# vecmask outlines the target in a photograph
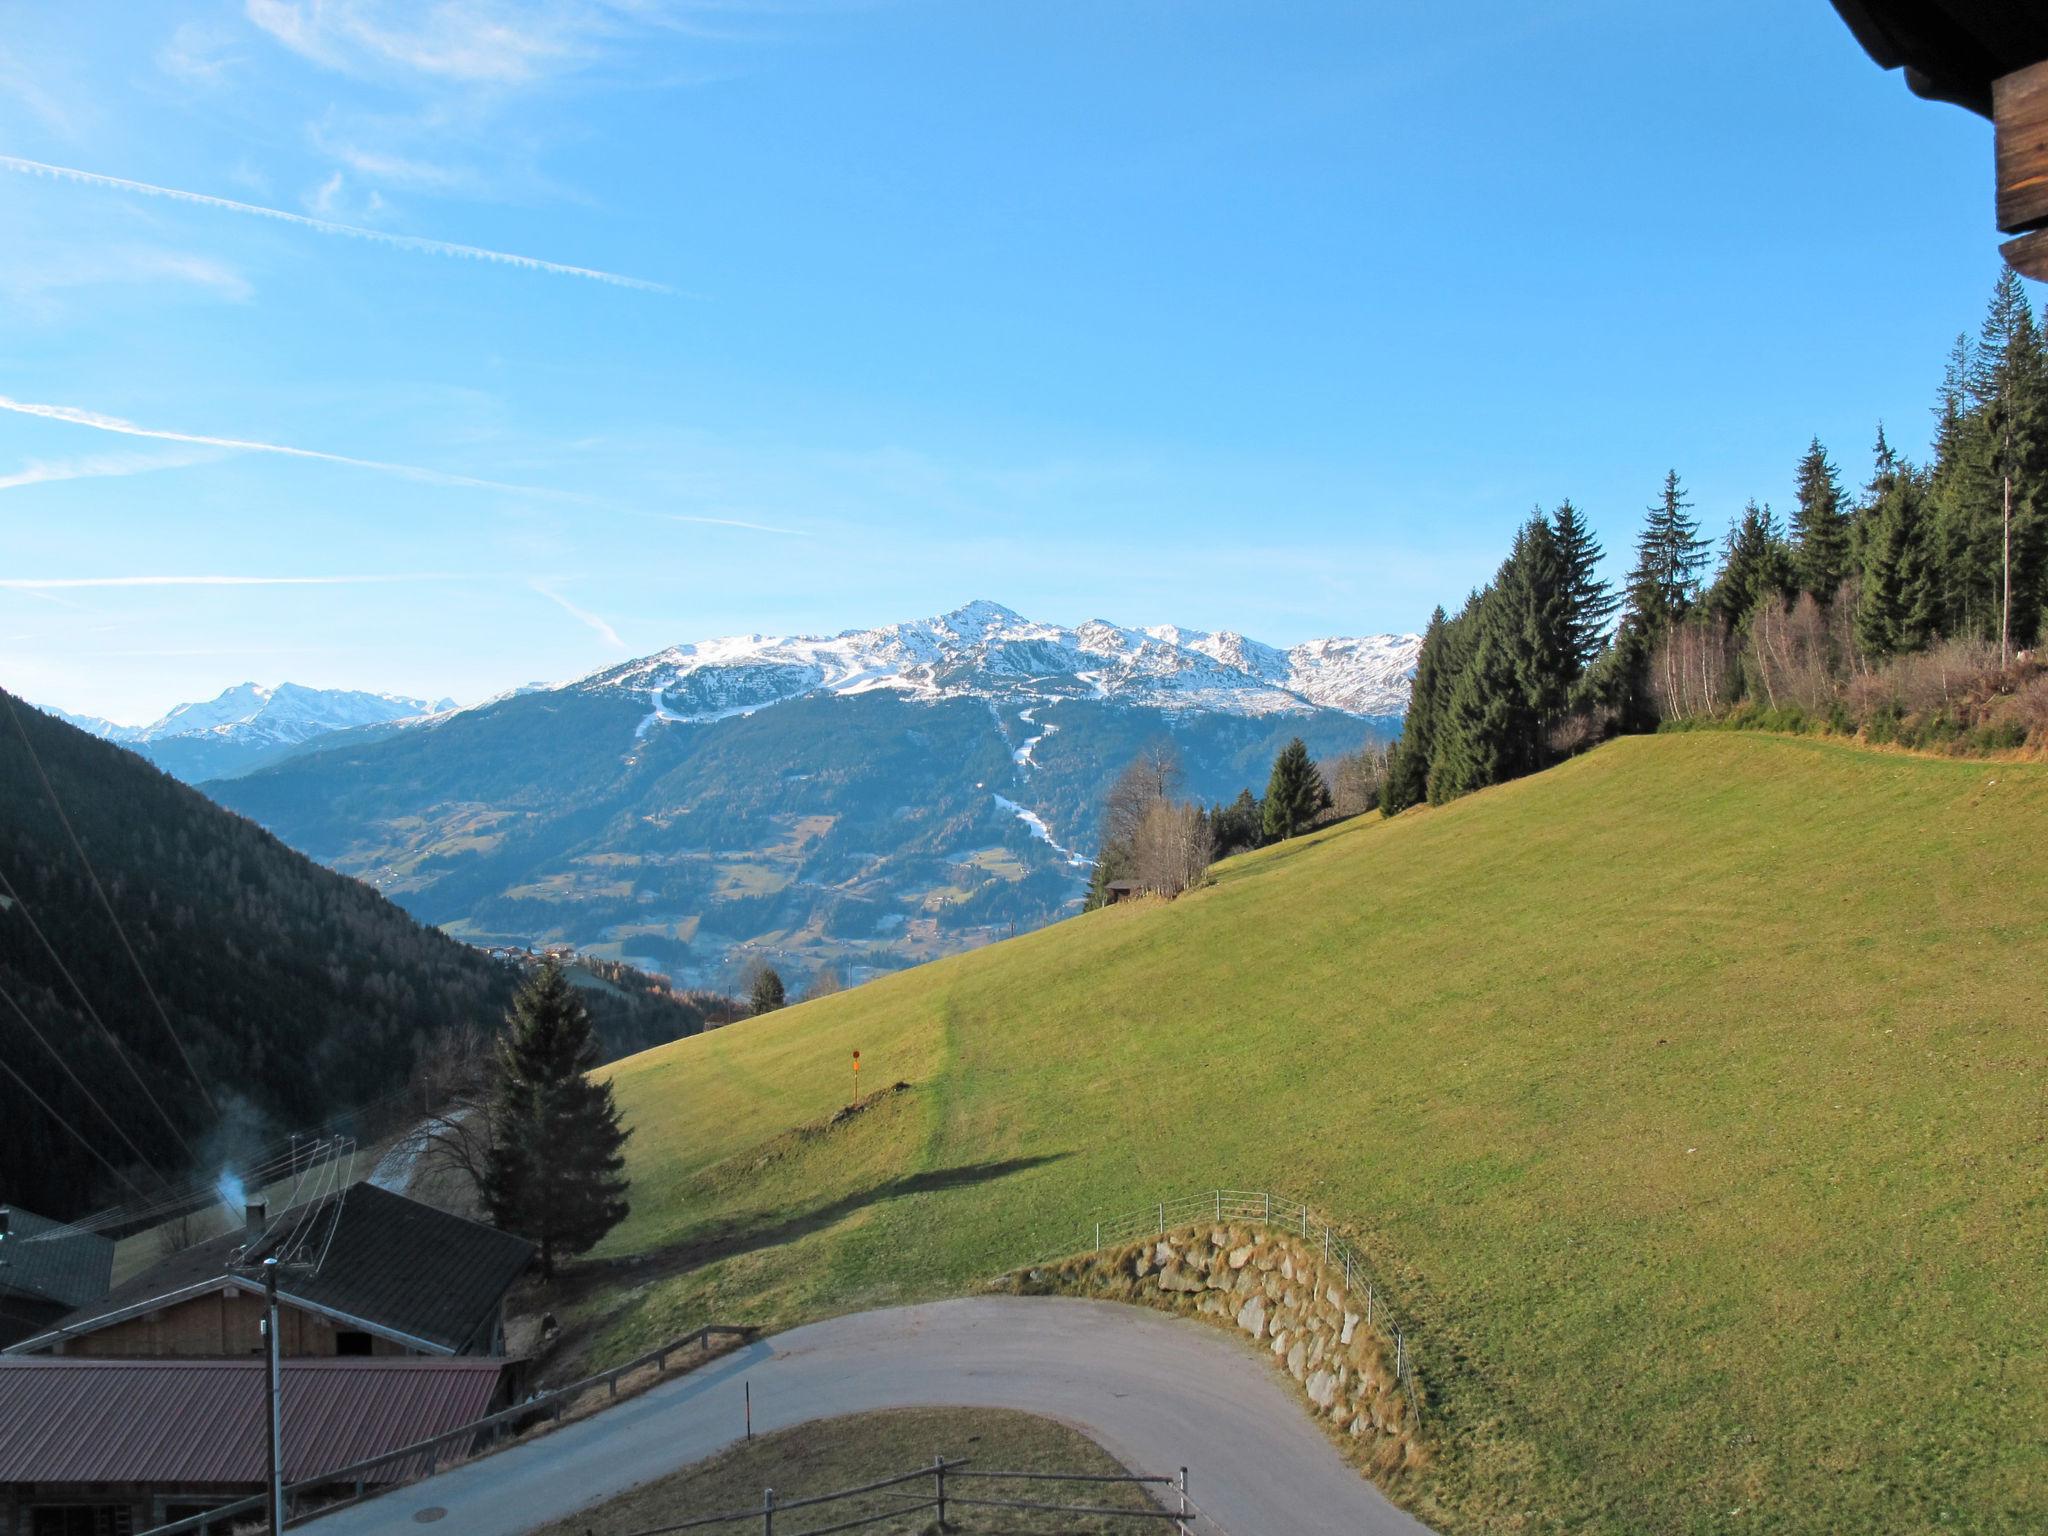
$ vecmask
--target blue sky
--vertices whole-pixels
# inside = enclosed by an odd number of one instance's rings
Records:
[[[0,398],[0,470],[0,683],[40,701],[133,721],[247,678],[472,698],[715,633],[834,629],[929,614],[986,595],[1040,618],[1236,628],[1271,642],[1412,627],[1486,577],[1529,506],[1574,497],[1617,553],[1674,464],[1715,531],[1752,496],[1788,505],[1793,463],[1816,432],[1860,484],[1876,422],[1918,452],[1948,340],[1976,322],[1996,273],[1988,123],[1914,98],[1865,59],[1824,0],[1590,0],[1342,4],[878,0],[227,0],[119,8],[7,5],[0,68]],[[26,169],[23,161],[223,200],[240,208]]]

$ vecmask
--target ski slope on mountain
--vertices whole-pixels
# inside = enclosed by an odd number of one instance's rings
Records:
[[[1412,1330],[1441,1440],[1433,1467],[1394,1492],[1441,1531],[2038,1531],[2048,1517],[2048,1445],[2013,1428],[2048,1421],[2048,1279],[2040,1262],[2042,1097],[2048,1058],[2038,979],[2048,944],[2048,767],[1908,758],[1813,741],[1702,735],[1621,740],[1545,774],[1391,821],[1366,819],[1229,862],[1213,886],[1173,904],[1123,905],[622,1062],[614,1076],[629,1121],[634,1213],[602,1253],[646,1262],[607,1272],[582,1312],[612,1356],[710,1317],[774,1323],[959,1292],[1084,1236],[1094,1218],[1207,1187],[1272,1188],[1304,1197],[1365,1235]],[[912,1085],[837,1127],[855,1048],[869,1083]]]

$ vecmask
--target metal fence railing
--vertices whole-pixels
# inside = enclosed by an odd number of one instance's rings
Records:
[[[1096,1221],[1079,1243],[1046,1253],[1040,1264],[1085,1251],[1097,1251],[1204,1224],[1260,1225],[1291,1234],[1312,1245],[1319,1243],[1325,1269],[1341,1270],[1347,1297],[1363,1283],[1364,1321],[1394,1344],[1396,1377],[1419,1421],[1423,1411],[1422,1393],[1416,1377],[1414,1352],[1407,1329],[1388,1304],[1383,1288],[1354,1240],[1337,1227],[1316,1215],[1305,1202],[1263,1191],[1213,1190],[1155,1203]]]
[[[758,1330],[753,1328],[710,1324],[613,1368],[560,1387],[428,1439],[291,1484],[285,1488],[287,1524],[299,1517],[294,1509],[315,1494],[347,1493],[317,1499],[317,1513],[326,1513],[402,1484],[435,1474],[444,1464],[452,1465],[491,1446],[505,1433],[518,1431],[541,1419],[558,1422],[575,1400],[600,1386],[616,1397],[621,1378],[652,1365],[664,1371],[671,1356],[694,1346],[708,1355],[713,1338],[750,1339]],[[213,1536],[232,1529],[236,1521],[253,1519],[267,1523],[267,1496],[260,1494],[152,1528],[139,1536]]]
[[[764,1489],[760,1505],[748,1509],[704,1515],[634,1532],[630,1536],[667,1536],[719,1527],[758,1531],[767,1536],[822,1536],[932,1512],[931,1530],[970,1532],[976,1528],[949,1519],[961,1511],[1032,1511],[1107,1519],[1168,1522],[1176,1536],[1230,1536],[1221,1523],[1197,1505],[1188,1490],[1188,1469],[1182,1467],[1176,1477],[1124,1473],[1110,1474],[984,1470],[973,1468],[970,1460],[935,1457],[928,1466],[830,1493],[784,1499],[772,1488]],[[1143,1504],[1121,1507],[1100,1503],[1068,1503],[958,1491],[960,1485],[1041,1484],[1119,1485],[1143,1488],[1151,1497]],[[887,1506],[800,1527],[781,1522],[816,1517],[797,1512],[825,1510],[854,1501],[885,1502]]]

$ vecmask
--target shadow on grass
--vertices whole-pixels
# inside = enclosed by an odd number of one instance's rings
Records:
[[[669,1245],[637,1255],[611,1260],[587,1261],[563,1267],[556,1280],[556,1297],[561,1301],[577,1300],[618,1274],[629,1275],[635,1283],[674,1277],[721,1260],[788,1243],[835,1225],[863,1209],[892,1200],[984,1184],[1064,1159],[1069,1152],[970,1163],[900,1176],[798,1212],[760,1212]]]

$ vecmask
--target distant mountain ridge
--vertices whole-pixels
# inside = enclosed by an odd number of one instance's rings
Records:
[[[181,704],[146,726],[126,726],[45,706],[46,712],[94,735],[135,750],[175,776],[190,782],[240,775],[290,749],[341,730],[389,724],[455,708],[452,699],[437,703],[383,692],[313,688],[286,682],[273,688],[245,681],[208,700]]]
[[[983,697],[999,700],[1085,698],[1254,717],[1329,708],[1369,718],[1401,713],[1421,640],[1415,634],[1315,639],[1283,651],[1231,631],[1212,633],[1166,625],[1137,629],[1094,620],[1072,629],[1034,622],[995,602],[979,600],[937,617],[829,636],[770,637],[751,634],[682,645],[593,674],[573,687],[644,694],[650,706],[642,730],[663,723],[703,723],[813,694],[851,695],[886,688],[914,698]]]
[[[366,880],[423,919],[476,944],[560,942],[699,984],[729,984],[748,960],[766,954],[798,981],[828,967],[851,979],[949,953],[1072,911],[1085,889],[1106,785],[1141,750],[1168,743],[1185,768],[1182,792],[1210,803],[1264,787],[1274,754],[1297,734],[1323,757],[1396,732],[1419,642],[1412,636],[1326,639],[1283,650],[1230,633],[1089,623],[1071,629],[1036,623],[992,602],[976,602],[937,617],[829,636],[747,636],[685,644],[554,686],[400,724],[336,732],[240,777],[207,783],[205,791],[319,860]]]

